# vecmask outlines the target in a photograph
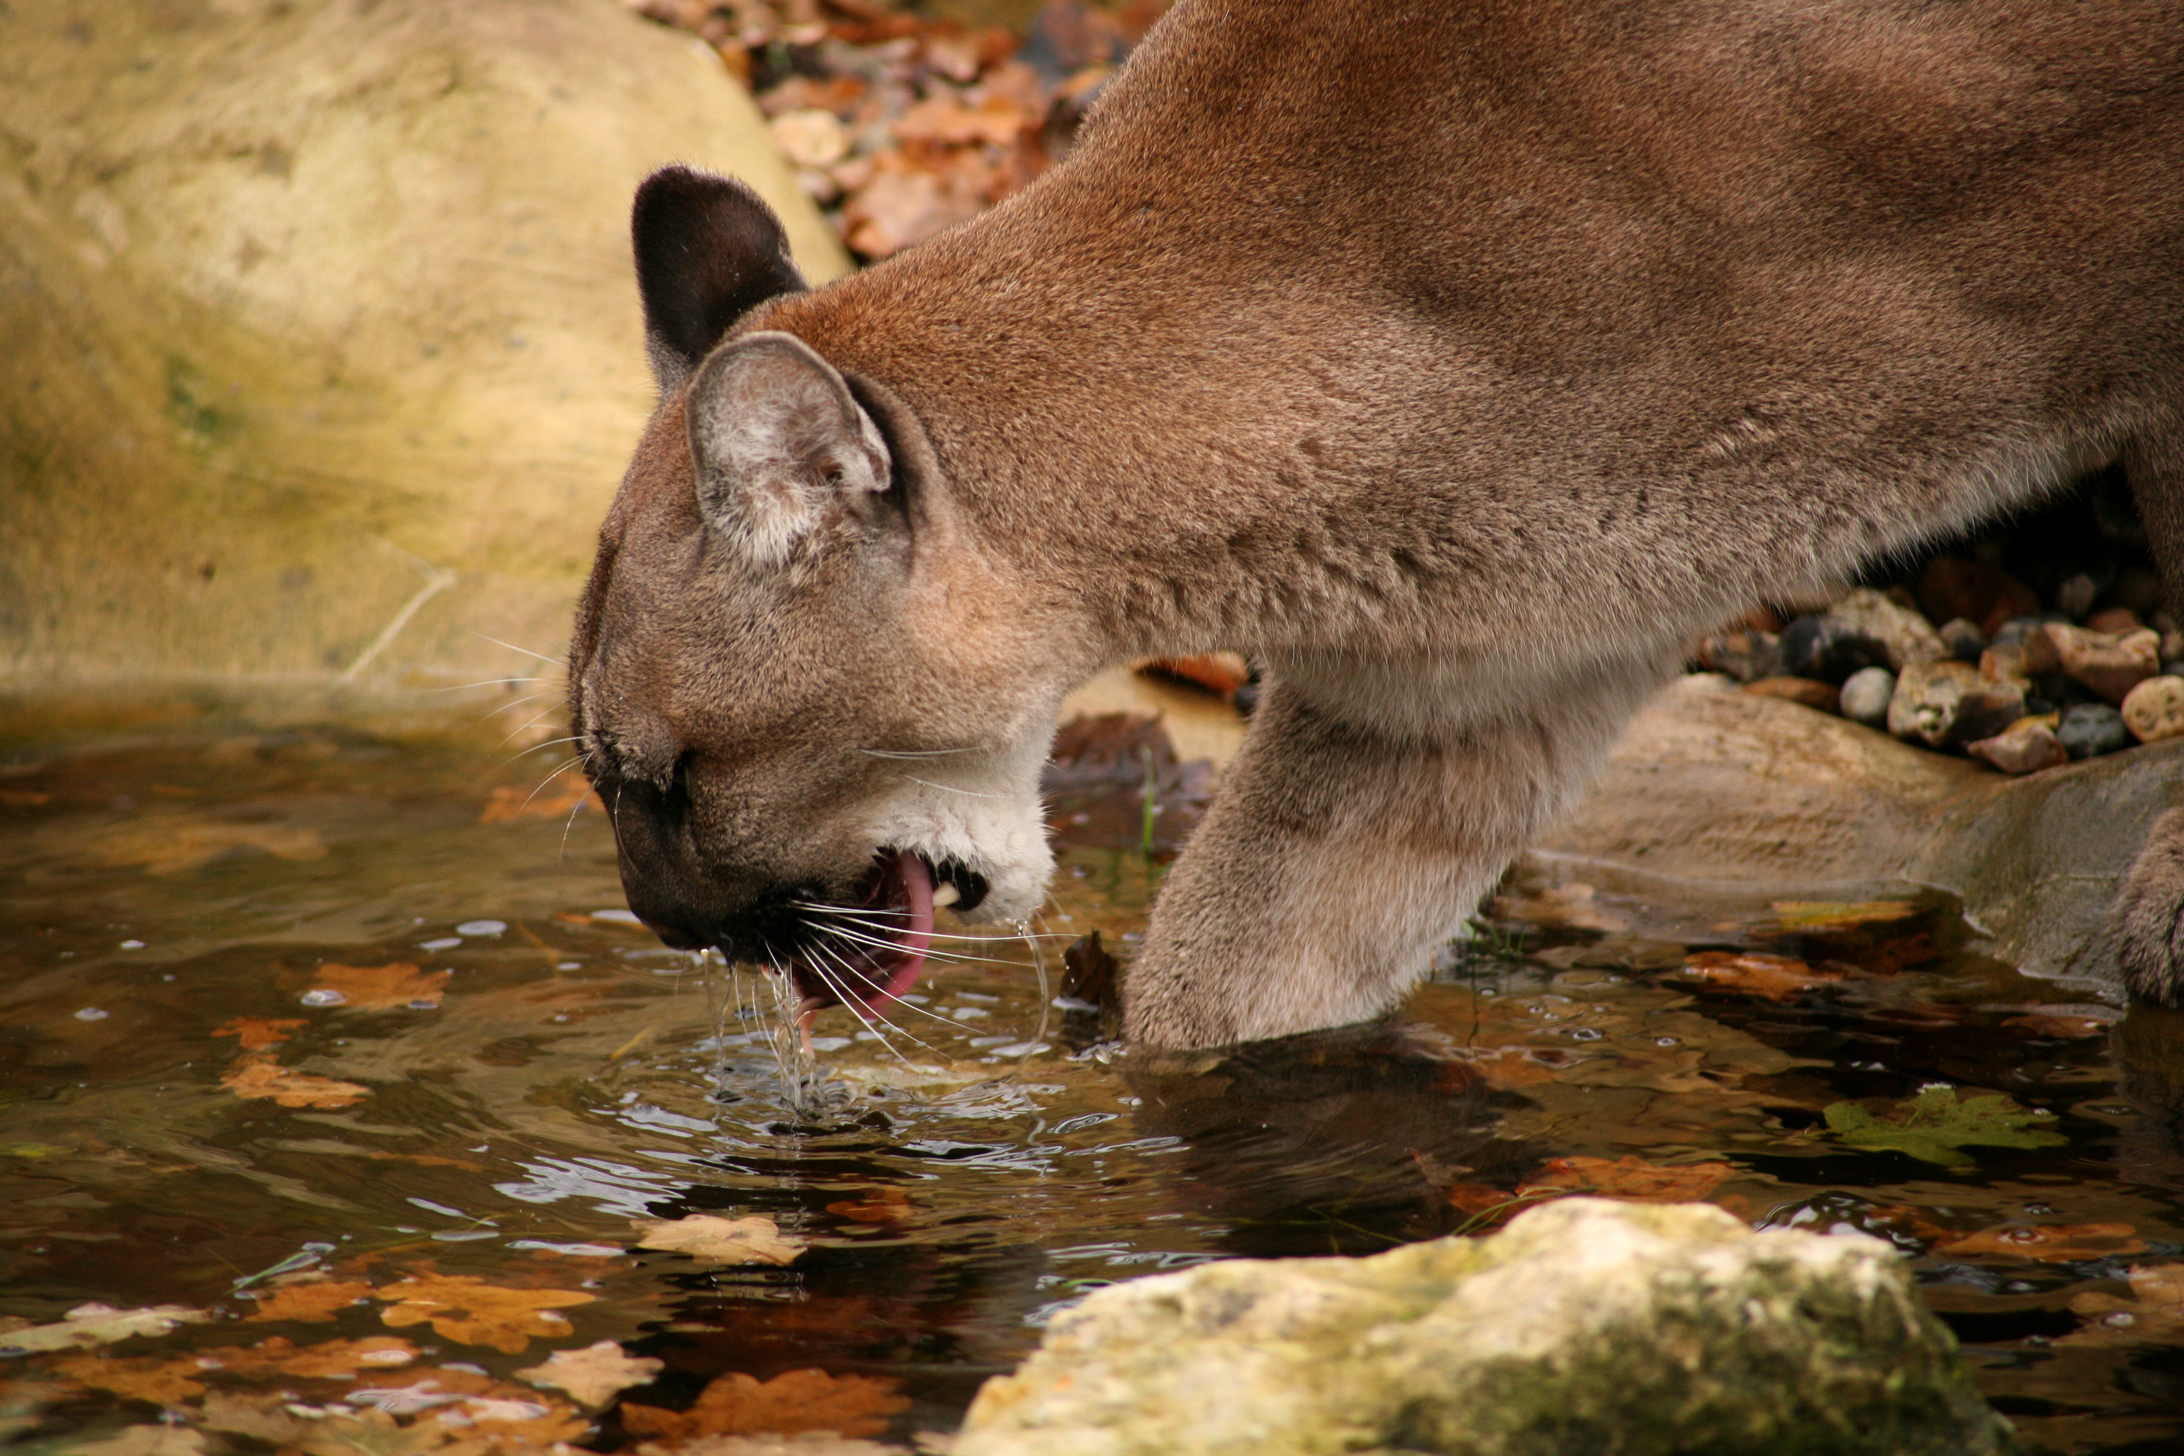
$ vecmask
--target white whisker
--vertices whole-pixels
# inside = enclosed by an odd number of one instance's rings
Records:
[[[913,760],[937,758],[981,751],[977,746],[924,750],[891,750],[860,748],[855,750],[872,757],[895,760]]]
[[[877,949],[900,952],[905,949],[899,940],[846,930],[836,925],[815,924],[810,927],[816,932],[848,942]],[[1008,964],[991,957],[928,949],[923,953],[926,958],[956,963],[1000,966]]]
[[[807,965],[841,998],[841,1004],[894,1055],[906,1065],[911,1065],[907,1056],[894,1046],[880,1027],[885,1025],[907,1040],[937,1056],[941,1055],[921,1040],[886,1018],[875,1009],[866,1008],[822,967],[807,960]],[[870,983],[869,978],[858,974],[843,960],[821,945],[813,948],[835,962],[845,976]]]
[[[462,691],[486,686],[527,683],[542,681],[538,676],[512,677],[485,680],[435,688],[417,690],[422,693],[442,693],[454,691]]]
[[[907,774],[901,774],[897,777],[938,790],[987,799],[1004,800],[1011,798],[1009,795],[989,793],[936,783]]]
[[[481,639],[537,659],[566,669],[567,665],[563,660],[511,644],[483,633],[473,631],[472,635],[480,637]]]

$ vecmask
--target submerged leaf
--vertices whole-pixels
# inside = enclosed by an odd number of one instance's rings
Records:
[[[625,1427],[633,1434],[681,1441],[700,1436],[825,1431],[853,1437],[876,1435],[885,1430],[888,1417],[909,1407],[910,1399],[897,1393],[898,1380],[854,1375],[833,1376],[816,1369],[790,1371],[764,1383],[742,1373],[725,1374],[712,1381],[687,1412],[625,1403],[619,1410]]]
[[[760,1215],[733,1219],[710,1215],[691,1215],[678,1220],[641,1222],[638,1247],[689,1254],[725,1263],[788,1265],[803,1252],[804,1244],[780,1233],[774,1220]]]
[[[1959,1257],[2006,1256],[2049,1262],[2067,1262],[2143,1253],[2148,1246],[2136,1236],[2135,1226],[2121,1223],[2073,1225],[2003,1225],[1967,1234],[1935,1248],[1934,1253]]]
[[[1519,1196],[1557,1189],[1626,1201],[1667,1203],[1700,1200],[1740,1173],[1735,1165],[1719,1161],[1661,1165],[1634,1155],[1615,1160],[1580,1156],[1553,1159],[1518,1188]]]
[[[290,1040],[290,1031],[308,1024],[307,1020],[300,1018],[275,1019],[246,1016],[238,1016],[212,1031],[213,1036],[237,1036],[240,1048],[247,1051],[280,1044]]]
[[[243,1099],[271,1098],[279,1105],[288,1107],[339,1108],[350,1106],[370,1094],[369,1087],[310,1074],[279,1064],[271,1050],[249,1051],[232,1063],[221,1079],[221,1083]]]
[[[100,1303],[89,1303],[70,1309],[62,1321],[45,1325],[34,1325],[0,1334],[0,1350],[29,1352],[92,1347],[116,1342],[137,1335],[163,1335],[182,1323],[199,1323],[212,1319],[211,1312],[172,1304],[123,1310]]]
[[[1849,929],[1868,924],[1894,922],[1917,914],[1917,906],[1910,901],[1888,900],[1867,902],[1814,902],[1792,901],[1774,902],[1769,907],[1779,916],[1782,929],[1794,931]]]
[[[1791,1001],[1806,991],[1842,980],[1841,972],[1815,968],[1797,959],[1760,952],[1731,952],[1711,951],[1691,955],[1682,973],[1781,1002]]]
[[[1900,1151],[1917,1159],[1950,1168],[1971,1167],[1973,1160],[1956,1149],[1968,1145],[2032,1148],[2065,1145],[2066,1137],[2033,1125],[2053,1121],[2055,1114],[2043,1109],[2024,1109],[2005,1095],[1989,1094],[1958,1100],[1956,1089],[1934,1085],[1895,1105],[1892,1115],[1884,1119],[1859,1103],[1847,1101],[1831,1104],[1822,1112],[1828,1129],[1849,1146]]]
[[[503,1288],[473,1277],[430,1274],[411,1277],[378,1289],[374,1296],[389,1303],[381,1318],[389,1326],[402,1327],[427,1322],[444,1337],[465,1344],[483,1344],[510,1354],[523,1351],[532,1338],[563,1338],[571,1332],[568,1319],[553,1312],[557,1308],[592,1303],[597,1296],[572,1290]]]
[[[340,993],[344,1004],[352,1009],[367,1010],[438,1007],[453,972],[449,970],[423,971],[413,963],[397,962],[377,967],[361,967],[330,963],[322,965],[314,978],[317,987]]]
[[[663,1360],[629,1356],[618,1342],[609,1339],[581,1349],[554,1351],[543,1364],[514,1372],[519,1377],[537,1385],[561,1389],[585,1406],[604,1407],[619,1391],[651,1382],[664,1366]]]
[[[330,1322],[341,1311],[370,1296],[372,1287],[360,1281],[317,1280],[279,1286],[259,1301],[258,1308],[248,1317],[254,1321],[280,1321],[306,1323]]]
[[[2127,1272],[2132,1297],[2128,1299],[2093,1290],[2071,1296],[2069,1303],[2071,1310],[2088,1318],[2088,1324],[2056,1341],[2057,1345],[2107,1345],[2125,1342],[2175,1342],[2184,1332],[2184,1264],[2132,1265]]]

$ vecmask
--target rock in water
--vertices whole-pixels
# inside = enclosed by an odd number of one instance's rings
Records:
[[[1896,688],[1896,675],[1885,668],[1874,667],[1863,669],[1851,675],[1842,686],[1839,696],[1839,709],[1843,716],[1870,727],[1885,728],[1889,704]]]
[[[1054,1320],[1040,1349],[1013,1375],[990,1379],[973,1401],[954,1456],[1305,1456],[1434,1452],[1455,1456],[1543,1456],[1599,1450],[1625,1456],[1747,1456],[1753,1452],[1971,1456],[2015,1450],[2008,1426],[1983,1403],[1956,1357],[1954,1339],[1918,1301],[1901,1261],[1879,1240],[1753,1230],[1710,1205],[1641,1206],[1573,1197],[1521,1214],[1505,1232],[1481,1242],[1450,1238],[1365,1258],[1224,1262],[1102,1289]]]

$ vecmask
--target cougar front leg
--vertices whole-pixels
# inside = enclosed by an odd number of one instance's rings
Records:
[[[1135,1042],[1179,1049],[1223,1045],[1357,1022],[1387,1010],[1426,969],[1433,949],[1452,935],[1512,860],[1589,779],[1623,721],[1649,689],[1654,675],[1634,671],[1618,679],[1612,691],[1572,694],[1547,713],[1519,712],[1465,719],[1438,732],[1370,725],[1335,693],[1277,677],[1263,689],[1250,732],[1210,810],[1166,881],[1124,991],[1126,1037]]]

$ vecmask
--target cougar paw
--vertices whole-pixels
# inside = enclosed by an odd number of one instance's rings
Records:
[[[2116,941],[2125,984],[2133,999],[2184,1010],[2184,809],[2171,809],[2156,820],[2139,855],[2122,884],[2114,907]]]

